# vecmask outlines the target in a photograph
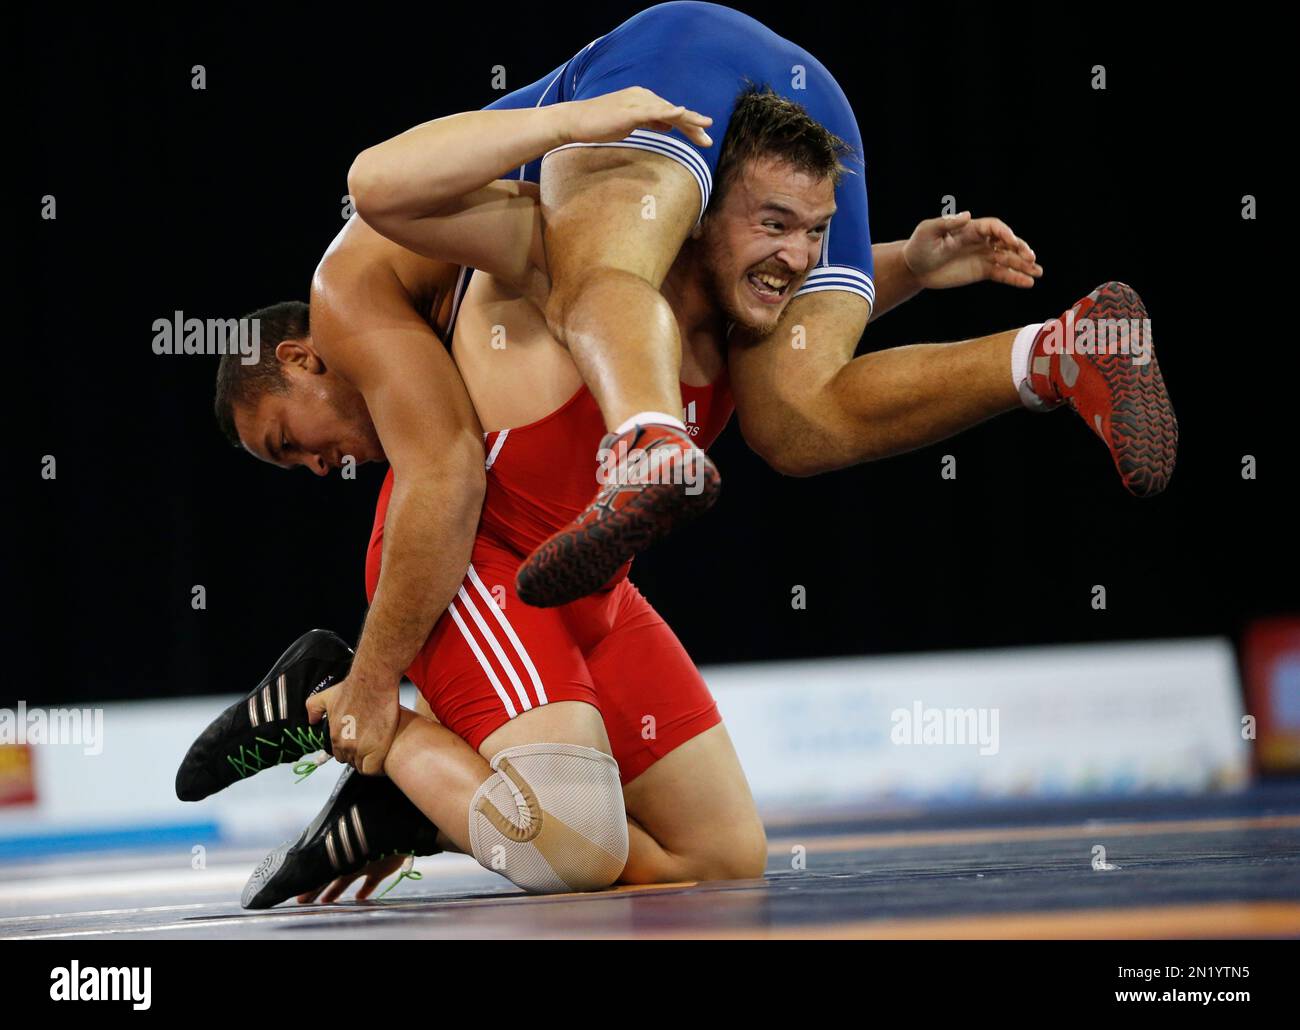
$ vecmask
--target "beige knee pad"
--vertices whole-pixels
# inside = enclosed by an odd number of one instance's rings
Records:
[[[543,743],[504,749],[490,763],[495,772],[479,787],[470,805],[469,826],[472,853],[483,867],[500,873],[525,890],[542,893],[597,890],[610,885],[619,877],[628,856],[628,830],[618,766],[612,757],[594,749],[569,744]]]

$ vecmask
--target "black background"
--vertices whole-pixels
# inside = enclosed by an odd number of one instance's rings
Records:
[[[903,239],[951,193],[960,207],[1001,217],[1034,246],[1047,274],[1030,292],[989,284],[921,296],[869,327],[863,347],[965,338],[1052,317],[1106,278],[1131,282],[1146,299],[1183,436],[1179,467],[1166,495],[1141,503],[1122,491],[1103,447],[1074,416],[1014,413],[911,455],[807,480],[782,479],[751,455],[733,424],[713,450],[726,486],[714,512],[638,561],[634,578],[701,662],[1240,632],[1253,615],[1295,610],[1292,249],[1283,251],[1294,60],[1282,52],[1291,34],[1239,4],[1214,23],[1118,8],[748,5],[743,8],[820,57],[854,103],[865,143],[873,239]],[[346,171],[355,153],[422,120],[492,102],[492,66],[504,65],[510,90],[534,81],[643,5],[433,5],[388,9],[369,3],[347,12],[234,9],[28,14],[17,35],[10,96],[16,272],[7,413],[22,445],[10,473],[7,653],[17,656],[0,704],[247,690],[295,635],[316,624],[354,636],[364,610],[363,557],[382,468],[363,468],[356,482],[280,473],[230,449],[210,414],[216,358],[154,356],[152,320],[172,315],[234,318],[266,303],[305,296],[316,261],[340,227]],[[941,455],[957,456],[958,479],[940,479]],[[39,479],[43,454],[58,458],[57,480]],[[1257,456],[1259,480],[1241,480],[1244,454]],[[1092,585],[1107,587],[1108,610],[1091,610]],[[57,197],[57,221],[39,218],[43,195]],[[1258,221],[1240,218],[1246,193],[1258,197]],[[192,585],[207,587],[207,610],[190,608]],[[206,66],[207,90],[191,89],[192,65]],[[791,609],[792,586],[807,587],[807,610]],[[1093,65],[1106,66],[1107,90],[1091,89]]]

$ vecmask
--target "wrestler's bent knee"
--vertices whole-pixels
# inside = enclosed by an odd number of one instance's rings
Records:
[[[571,332],[581,332],[589,328],[591,317],[624,310],[628,303],[650,303],[666,317],[671,317],[671,310],[655,285],[638,273],[606,265],[585,268],[555,279],[544,312],[549,328],[561,340]]]
[[[628,829],[617,763],[609,755],[591,748],[569,744],[541,743],[503,749],[490,762],[495,773],[481,785],[470,804],[469,825],[472,854],[483,867],[502,874],[525,890],[538,893],[600,890],[616,882],[628,857]]]

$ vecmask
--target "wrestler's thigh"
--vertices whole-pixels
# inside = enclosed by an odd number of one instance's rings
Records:
[[[658,288],[700,213],[701,197],[695,177],[679,161],[639,149],[615,147],[575,147],[551,153],[542,164],[540,187],[547,258],[555,289],[563,290],[595,269],[613,269],[637,275]]]
[[[592,748],[610,755],[612,751],[600,711],[592,705],[581,701],[555,701],[523,713],[503,725],[485,738],[479,748],[480,755],[490,762],[500,750],[535,743],[563,743]]]

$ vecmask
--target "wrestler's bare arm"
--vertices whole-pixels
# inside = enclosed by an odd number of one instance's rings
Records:
[[[484,270],[530,299],[543,303],[549,287],[536,185],[502,177],[565,143],[620,140],[640,126],[664,131],[676,127],[701,142],[709,139],[703,129],[712,119],[670,104],[649,91],[634,87],[596,98],[539,108],[466,112],[428,122],[359,154],[349,173],[349,191],[359,216],[374,230],[417,254]]]
[[[873,245],[876,303],[871,311],[863,298],[839,290],[794,297],[776,330],[765,341],[754,340],[741,331],[731,334],[729,360],[737,411],[748,443],[772,465],[787,474],[808,475],[905,452],[941,440],[1019,404],[1008,366],[1014,331],[953,343],[906,346],[853,357],[866,323],[925,289],[943,289],[987,281],[1029,289],[1043,272],[1032,249],[1000,219],[962,214],[920,221],[909,240]]]
[[[882,315],[917,295],[922,290],[922,286],[907,266],[903,256],[906,240],[887,243],[878,243],[872,245],[873,279],[875,287],[875,296],[871,308],[869,321],[874,321]],[[848,350],[850,356],[857,343],[856,339]]]
[[[937,289],[956,287],[980,281],[991,281],[1023,289],[1032,287],[1043,271],[1032,248],[999,218],[987,216],[976,218],[969,211],[920,221],[909,239],[872,245],[872,254],[876,291],[870,317],[871,322],[926,288]],[[856,341],[844,341],[851,353]]]
[[[394,473],[394,487],[387,513],[380,578],[349,679],[360,679],[380,690],[394,687],[424,643],[436,619],[445,610],[465,575],[485,491],[484,456],[480,427],[462,380],[445,347],[419,312],[391,263],[376,260],[366,247],[349,248],[346,244],[332,247],[313,279],[311,316],[313,337],[326,362],[361,391]],[[442,270],[449,289],[457,270],[450,265]]]
[[[550,288],[542,239],[541,211],[536,183],[504,179],[475,190],[442,207],[437,213],[411,218],[377,214],[364,200],[365,192],[352,193],[358,213],[372,230],[381,233],[393,242],[423,257],[474,268],[492,275],[521,294],[543,305]]]

